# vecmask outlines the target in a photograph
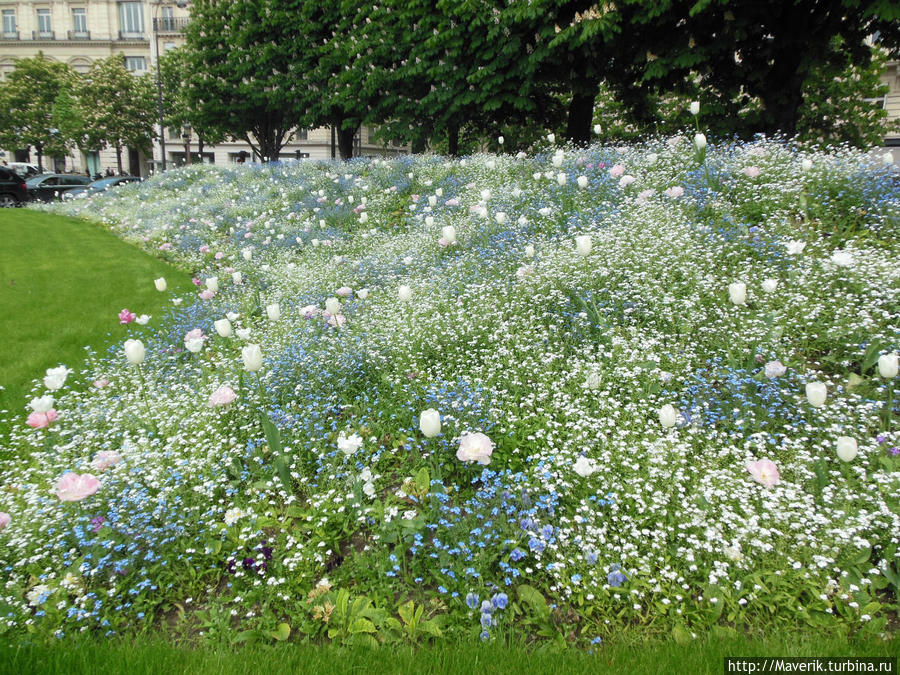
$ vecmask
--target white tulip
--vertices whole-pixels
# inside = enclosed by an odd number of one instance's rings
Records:
[[[492,196],[492,192],[488,189],[483,189],[480,194],[481,200],[486,202],[486,201],[490,200]]]
[[[502,135],[497,138],[498,144],[503,145],[505,140],[503,136]]]
[[[508,218],[505,212],[500,211],[495,214],[495,219],[498,224],[502,225],[506,223]]]
[[[140,340],[129,339],[125,341],[123,347],[125,355],[129,363],[136,365],[141,364],[145,358],[145,348],[143,344]]]
[[[218,277],[210,277],[206,279],[206,285],[207,289],[213,292],[218,292],[219,288],[218,281]]]
[[[770,294],[775,292],[779,283],[776,279],[768,278],[763,281],[761,285],[763,291]]]
[[[368,214],[366,211],[362,211],[359,215],[359,222],[362,224],[368,222]]]
[[[824,406],[827,396],[827,387],[824,383],[815,381],[817,382],[810,382],[806,384],[806,393],[807,399],[811,406],[818,408]]]
[[[676,409],[670,404],[666,404],[659,409],[658,415],[660,423],[664,428],[670,428],[675,426],[678,414]]]
[[[429,206],[434,207],[436,206],[437,202],[437,197],[436,195],[432,195],[428,197],[428,202]]]
[[[434,409],[427,409],[420,414],[419,421],[419,427],[423,434],[428,438],[432,438],[439,434],[441,430],[441,421],[439,412]]]
[[[567,182],[567,174],[562,172],[561,172],[557,174],[556,178],[557,182],[560,186],[564,186]]]
[[[341,303],[337,297],[331,297],[326,300],[325,304],[325,308],[328,313],[332,315],[337,315],[341,313]]]
[[[746,305],[746,284],[742,282],[736,282],[729,285],[728,289],[730,301],[736,305]]]
[[[600,124],[596,124],[592,127],[595,135],[600,135],[602,129]]]
[[[59,366],[59,367],[46,370],[46,374],[43,380],[44,386],[51,391],[59,390],[64,384],[68,375],[71,371],[64,366]]]
[[[251,331],[247,328],[236,329],[235,333],[238,337],[243,340],[248,340],[251,335]]]
[[[896,377],[898,374],[898,352],[881,355],[878,360],[878,370],[881,377],[888,379]]]
[[[157,291],[162,292],[167,291],[167,283],[164,277],[159,278],[154,280],[155,287]]]
[[[547,134],[547,139],[550,144],[555,143],[556,139],[555,134],[551,133]]]
[[[442,228],[442,236],[448,244],[452,244],[456,242],[457,236],[456,231],[454,226],[449,225]]]
[[[249,261],[252,259],[252,249],[248,248],[246,248],[242,250],[242,256],[244,260]]]
[[[233,326],[228,318],[218,320],[214,321],[214,327],[219,336],[226,338],[232,337],[233,333]]]
[[[582,175],[577,178],[577,183],[578,187],[583,189],[587,187],[588,185],[588,179],[586,176]]]
[[[426,216],[425,219],[425,225],[430,228],[434,226],[434,218],[431,216]]]
[[[194,339],[189,339],[184,342],[186,348],[189,352],[194,353],[198,353],[202,349],[204,341],[202,338],[192,338]]]
[[[356,295],[360,300],[364,300],[368,297],[369,293],[369,290],[365,288],[356,291]]]
[[[529,258],[533,258],[535,255],[535,247],[530,244],[525,246],[525,256]]]
[[[53,408],[54,400],[53,396],[46,395],[41,397],[32,399],[30,403],[30,406],[34,412],[45,413]]]
[[[400,301],[404,302],[408,302],[411,298],[412,294],[410,286],[406,285],[401,285],[398,289],[398,297]]]
[[[698,132],[694,137],[694,144],[698,151],[702,151],[706,148],[707,144],[707,140],[704,134]]]
[[[255,372],[260,370],[263,358],[260,346],[257,344],[251,344],[242,348],[242,358],[245,370],[249,372]]]
[[[574,464],[573,469],[580,477],[588,477],[600,469],[596,461],[596,460],[582,456],[579,457]]]
[[[404,265],[409,266],[413,264],[414,260],[412,256],[405,256],[402,261]]]
[[[580,235],[575,237],[576,249],[579,255],[585,257],[591,252],[592,246],[592,240],[590,235]]]
[[[858,455],[858,445],[855,438],[845,436],[837,437],[836,446],[836,454],[843,462],[850,462]]]
[[[280,308],[279,303],[273,303],[266,306],[266,313],[269,320],[273,321],[277,321],[281,318],[280,312]]]
[[[700,104],[697,100],[693,102],[691,102],[689,108],[691,115],[695,116],[699,114],[700,108]]]
[[[801,168],[804,172],[808,171],[812,168],[813,164],[811,160],[807,158],[804,158],[801,163]]]

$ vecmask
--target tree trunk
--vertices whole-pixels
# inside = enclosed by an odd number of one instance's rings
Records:
[[[338,146],[341,160],[346,161],[352,158],[353,150],[353,140],[357,129],[350,129],[338,128],[337,132]]]
[[[123,171],[122,162],[122,146],[118,144],[116,146],[117,165],[118,175],[122,175]]]
[[[459,153],[459,126],[455,123],[451,123],[448,129],[448,152],[451,157],[458,157]]]
[[[566,132],[566,138],[576,145],[585,146],[590,143],[594,103],[596,96],[596,88],[584,88],[580,91],[574,90],[568,111]]]
[[[42,146],[38,145],[35,147],[37,156],[38,164],[39,173],[43,173],[42,158],[43,157]]]
[[[198,154],[200,159],[200,163],[203,164],[203,152],[205,145],[205,143],[202,135],[198,134]]]

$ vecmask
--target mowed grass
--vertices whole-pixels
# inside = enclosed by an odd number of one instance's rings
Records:
[[[433,645],[414,649],[409,647],[372,649],[291,644],[245,646],[239,649],[187,648],[174,646],[158,638],[139,638],[135,641],[93,639],[65,641],[53,645],[19,644],[0,646],[0,673],[34,674],[41,673],[93,674],[97,672],[138,674],[215,673],[219,675],[257,674],[263,670],[269,675],[284,673],[477,673],[481,675],[515,673],[558,675],[562,673],[618,673],[641,674],[666,673],[724,673],[725,657],[896,657],[900,649],[900,640],[885,641],[875,637],[851,637],[807,629],[764,637],[719,636],[709,635],[682,642],[653,640],[634,628],[613,641],[595,646],[590,653],[576,650],[537,651],[490,644]]]
[[[165,276],[172,291],[187,291],[193,288],[190,276],[124,242],[95,223],[24,209],[2,209],[0,213],[0,387],[0,409],[24,412],[32,380],[42,378],[46,369],[61,364],[76,370],[85,360],[85,346],[102,349],[112,341],[125,338],[125,328],[118,325],[117,313],[124,308],[159,319],[172,296],[156,291],[153,280]]]

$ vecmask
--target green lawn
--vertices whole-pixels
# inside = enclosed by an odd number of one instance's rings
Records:
[[[167,279],[170,291],[187,291],[193,288],[188,275],[122,241],[98,225],[26,209],[0,209],[0,352],[0,409],[24,412],[32,380],[42,378],[46,369],[61,364],[77,369],[83,361],[85,345],[101,349],[114,340],[120,340],[125,334],[117,319],[118,312],[125,307],[136,313],[160,317],[172,294],[157,292],[152,281],[161,276]]]
[[[69,640],[56,645],[23,644],[0,646],[0,672],[21,675],[44,673],[91,674],[96,672],[137,674],[212,673],[230,675],[259,673],[262,666],[267,674],[286,673],[476,673],[480,675],[518,673],[559,675],[563,673],[694,674],[723,673],[725,657],[772,657],[776,656],[811,657],[897,657],[900,641],[885,642],[871,636],[864,639],[807,630],[752,639],[733,636],[703,636],[680,644],[673,641],[648,640],[639,630],[624,631],[614,642],[594,646],[591,654],[576,650],[537,652],[491,644],[438,645],[414,649],[407,647],[373,649],[289,644],[269,646],[245,646],[239,649],[181,648],[158,639],[139,638],[135,641],[92,639],[88,641]]]

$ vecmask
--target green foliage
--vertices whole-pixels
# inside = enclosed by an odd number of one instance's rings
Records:
[[[35,147],[40,167],[43,156],[64,154],[74,141],[71,128],[58,126],[60,122],[60,111],[71,106],[70,89],[77,76],[67,65],[48,59],[40,51],[36,57],[18,59],[0,89],[0,143],[11,148]],[[57,100],[62,93],[62,99],[57,107]]]

